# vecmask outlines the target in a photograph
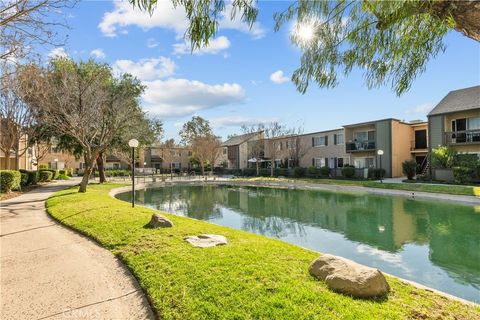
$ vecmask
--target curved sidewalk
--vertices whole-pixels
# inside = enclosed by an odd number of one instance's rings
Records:
[[[36,189],[18,197],[0,202],[1,244],[0,258],[1,276],[1,306],[0,319],[153,319],[154,316],[144,295],[133,276],[110,252],[100,247],[93,242],[63,227],[48,216],[45,209],[45,201],[52,193],[79,182],[75,179],[67,181],[60,181]]]

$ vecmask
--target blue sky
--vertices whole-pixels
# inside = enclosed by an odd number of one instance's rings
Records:
[[[347,78],[342,79],[338,87],[331,89],[322,89],[312,84],[305,95],[299,94],[288,78],[299,65],[300,51],[291,44],[289,38],[289,26],[284,26],[278,33],[273,31],[273,13],[286,7],[287,2],[259,1],[260,14],[258,22],[251,31],[239,22],[223,21],[219,32],[210,47],[192,55],[182,36],[186,23],[181,10],[173,11],[167,1],[160,1],[160,5],[153,17],[131,9],[127,2],[99,1],[82,1],[74,8],[63,13],[69,22],[70,30],[59,29],[60,34],[69,35],[65,46],[46,53],[51,55],[66,54],[77,60],[92,57],[99,61],[111,64],[117,72],[129,72],[140,78],[148,87],[142,100],[142,105],[145,110],[160,117],[165,122],[165,138],[177,138],[178,131],[182,124],[194,115],[199,115],[211,121],[217,134],[224,137],[232,133],[238,133],[240,125],[276,120],[291,126],[303,125],[306,132],[334,129],[346,124],[391,117],[403,120],[426,119],[426,113],[451,90],[480,84],[480,44],[453,31],[446,37],[447,51],[428,63],[426,72],[415,81],[409,92],[399,97],[388,87],[370,90],[366,88],[360,71],[354,72]]]

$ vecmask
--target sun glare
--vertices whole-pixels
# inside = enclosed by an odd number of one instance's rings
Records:
[[[314,40],[315,34],[315,23],[314,23],[310,21],[306,21],[302,22],[297,22],[294,26],[292,32],[293,37],[299,46],[308,46]]]

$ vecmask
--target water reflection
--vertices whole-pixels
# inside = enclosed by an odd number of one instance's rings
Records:
[[[388,272],[414,280],[471,300],[480,301],[480,214],[475,212],[474,207],[440,202],[413,200],[407,198],[312,191],[305,191],[265,188],[251,188],[203,186],[175,186],[171,187],[137,191],[137,201],[158,209],[202,220],[206,220],[299,244],[315,250],[343,255],[367,264],[383,268]],[[122,200],[128,200],[130,193],[119,195]]]

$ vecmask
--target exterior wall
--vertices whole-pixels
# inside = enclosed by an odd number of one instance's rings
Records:
[[[443,116],[444,120],[444,124],[445,132],[450,132],[451,130],[451,121],[457,119],[466,118],[479,117],[480,115],[480,109],[476,109],[478,110],[473,110],[458,112],[446,114]]]
[[[443,115],[437,115],[433,116],[430,116],[428,120],[429,136],[429,148],[430,150],[439,146],[444,145],[444,122]]]
[[[302,136],[302,140],[301,144],[309,146],[303,157],[300,158],[300,167],[308,167],[313,165],[313,159],[323,158],[327,158],[330,160],[328,162],[330,167],[333,168],[337,166],[334,159],[343,158],[344,160],[344,165],[350,163],[350,155],[346,153],[345,148],[345,135],[344,138],[344,142],[340,144],[335,144],[334,136],[340,134],[344,134],[344,129],[338,129],[338,130],[309,134]],[[328,146],[312,146],[312,139],[319,136],[328,136]]]
[[[143,166],[143,162],[145,162],[147,167],[151,168],[155,168],[165,170],[170,170],[171,163],[179,163],[182,171],[190,169],[190,163],[189,158],[191,150],[188,148],[177,147],[173,148],[152,147],[145,149],[143,157],[139,157],[145,161],[141,161]],[[162,161],[155,161],[161,157]]]
[[[392,177],[402,177],[403,175],[402,163],[407,160],[412,159],[412,155],[410,151],[411,147],[411,140],[407,137],[411,137],[414,132],[413,128],[408,124],[396,121],[392,121],[392,161],[391,163],[392,169],[391,173]]]
[[[36,170],[35,160],[34,149],[29,147],[26,151],[26,139],[22,139],[19,143],[19,148],[22,152],[24,149],[25,151],[18,159],[18,169],[29,170]],[[6,159],[4,153],[0,150],[0,170],[3,170],[7,168],[7,160],[9,163],[9,170],[16,170],[16,160],[15,152],[11,152],[9,160]]]
[[[238,167],[239,169],[243,169],[247,168],[248,164],[247,159],[248,161],[248,143],[246,142],[242,142],[238,147]]]
[[[384,152],[382,159],[382,168],[385,169],[385,177],[392,177],[392,171],[393,167],[392,160],[394,156],[392,145],[394,141],[393,142],[392,132],[393,128],[392,125],[394,121],[390,119],[376,122],[375,125],[376,131],[375,135],[376,141],[376,146],[375,157],[378,158],[378,163],[376,163],[375,167],[380,167],[379,159],[376,153],[377,150],[383,150]],[[409,144],[406,149],[409,150]]]
[[[38,164],[50,166],[48,167],[55,169],[55,165],[59,169],[67,168],[78,169],[82,168],[82,163],[81,159],[77,159],[72,155],[68,153],[64,152],[55,152],[55,149],[51,148],[50,152],[42,159],[41,159]],[[55,160],[56,159],[59,161],[55,162]]]

